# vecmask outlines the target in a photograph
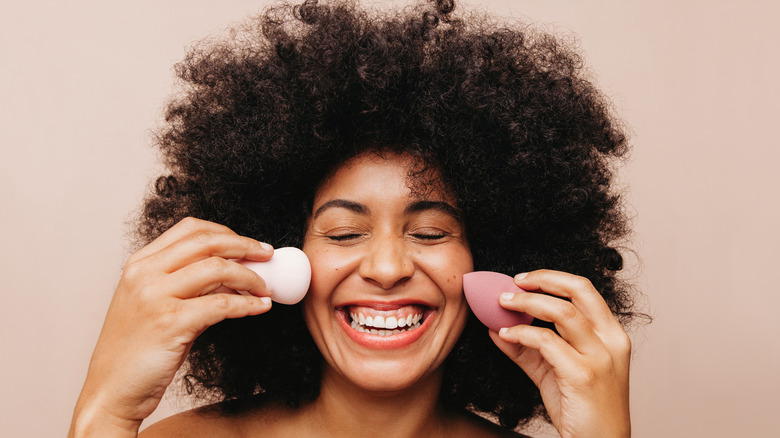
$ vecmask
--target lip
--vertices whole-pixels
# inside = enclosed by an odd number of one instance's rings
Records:
[[[339,306],[335,310],[339,324],[346,334],[356,343],[367,348],[381,350],[402,348],[410,345],[417,341],[429,328],[438,313],[436,308],[427,303],[415,300],[400,300],[388,302],[364,301],[356,301],[343,304]],[[346,308],[353,306],[369,307],[384,311],[396,310],[408,305],[419,305],[425,308],[421,325],[416,329],[399,333],[394,335],[382,336],[364,332],[360,332],[352,328],[350,318]]]

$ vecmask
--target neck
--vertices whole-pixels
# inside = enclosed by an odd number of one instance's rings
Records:
[[[340,437],[387,436],[401,437],[408,436],[441,436],[443,431],[443,413],[438,404],[438,399],[441,382],[441,370],[436,371],[411,387],[400,391],[388,392],[376,392],[357,387],[327,366],[324,371],[320,397],[306,408],[315,420],[312,425],[322,433]]]

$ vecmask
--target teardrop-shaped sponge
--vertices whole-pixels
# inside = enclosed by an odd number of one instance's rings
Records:
[[[527,292],[514,284],[513,278],[505,274],[488,271],[476,271],[464,275],[463,282],[464,294],[469,305],[476,317],[485,325],[493,331],[498,331],[504,327],[510,327],[521,324],[530,324],[534,318],[525,313],[512,311],[504,308],[499,304],[499,297],[503,292],[520,293]]]

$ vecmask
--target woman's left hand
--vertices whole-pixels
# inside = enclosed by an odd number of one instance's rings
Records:
[[[587,279],[558,271],[541,270],[515,277],[515,284],[531,293],[503,294],[499,303],[507,309],[525,312],[538,319],[554,323],[558,333],[546,328],[522,325],[502,329],[499,333],[491,331],[490,335],[498,347],[523,369],[540,390],[543,401],[553,424],[563,438],[608,437],[630,437],[629,390],[629,365],[632,342],[599,293]]]

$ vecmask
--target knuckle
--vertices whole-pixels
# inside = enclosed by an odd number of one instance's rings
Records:
[[[146,285],[137,289],[137,295],[142,305],[149,303],[153,301],[156,294],[155,288],[150,285]]]
[[[214,233],[210,231],[202,231],[204,230],[196,232],[192,237],[192,240],[197,243],[201,245],[209,245],[214,238]]]
[[[173,312],[162,312],[154,318],[154,323],[158,329],[162,331],[166,331],[170,328],[175,326],[179,320]]]
[[[139,259],[139,256],[137,252],[135,253],[134,253],[128,257],[125,263],[125,267],[126,266],[136,263]]]
[[[177,226],[181,226],[190,231],[205,230],[210,230],[216,232],[230,232],[230,229],[226,226],[213,222],[189,216],[181,220]]]
[[[570,302],[566,301],[562,301],[559,307],[558,312],[562,318],[566,320],[570,320],[575,319],[578,315],[578,311],[574,304]]]
[[[125,265],[122,276],[123,280],[131,284],[135,284],[143,277],[142,273],[143,269],[137,262],[130,262]]]
[[[207,270],[213,273],[220,274],[224,272],[227,268],[227,261],[220,257],[210,257],[204,261],[204,265]]]
[[[593,289],[593,286],[591,282],[588,278],[580,276],[576,276],[574,280],[576,288],[579,290]]]
[[[259,245],[258,241],[249,237],[244,236],[240,236],[243,244],[247,250],[249,250],[253,249]]]
[[[558,337],[556,333],[549,329],[545,329],[541,331],[540,331],[539,335],[541,343],[550,343],[555,342]]]
[[[142,314],[153,315],[152,321],[156,321],[159,315],[164,314],[164,305],[161,305],[159,295],[154,287],[148,284],[147,286],[141,287],[135,290],[131,300],[133,308]]]
[[[579,379],[587,386],[594,386],[599,379],[599,374],[593,369],[588,367],[584,367],[580,372]]]
[[[179,228],[183,230],[188,234],[201,229],[203,225],[203,221],[199,219],[189,216],[191,217],[186,217],[178,222],[174,227]]]
[[[199,227],[203,221],[194,217],[190,216],[183,218],[177,225],[186,229],[195,229]]]
[[[212,300],[211,305],[215,308],[221,311],[229,310],[231,304],[231,300],[227,294],[214,294]]]

